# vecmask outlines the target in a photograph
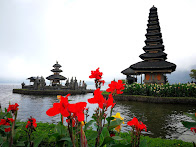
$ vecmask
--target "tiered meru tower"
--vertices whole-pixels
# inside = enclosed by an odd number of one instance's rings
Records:
[[[61,65],[57,63],[59,62],[56,61],[56,64],[53,65],[54,69],[51,70],[54,74],[47,77],[45,78],[49,80],[50,80],[50,81],[53,87],[54,86],[62,83],[59,82],[62,80],[66,80],[67,78],[59,74],[59,73],[63,71],[60,69]]]
[[[167,58],[167,54],[162,51],[164,51],[164,47],[163,43],[162,36],[160,29],[159,21],[157,13],[157,8],[153,6],[150,10],[148,23],[147,26],[147,34],[145,34],[146,38],[145,43],[147,45],[143,47],[143,49],[145,52],[145,53],[140,55],[140,58],[145,61],[142,61],[137,63],[130,66],[130,68],[134,70],[137,73],[141,73],[145,74],[145,76],[144,83],[148,84],[153,83],[161,84],[162,83],[166,83],[166,73],[170,73],[176,70],[176,65],[172,63],[165,61]]]

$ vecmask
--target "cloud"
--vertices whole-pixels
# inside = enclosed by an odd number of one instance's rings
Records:
[[[68,77],[76,76],[80,80],[87,80],[91,70],[95,70],[98,66],[104,74],[105,80],[121,79],[126,77],[120,72],[132,64],[141,61],[139,55],[145,52],[141,49],[144,45],[147,21],[150,7],[154,4],[158,9],[158,13],[165,47],[165,51],[168,55],[168,61],[177,64],[177,69],[190,69],[194,64],[196,52],[194,42],[194,36],[196,32],[194,16],[196,10],[194,1],[147,1],[143,0],[137,1],[128,1],[130,0],[120,1],[116,0],[100,1],[85,0],[81,1],[75,0],[57,0],[59,1],[47,0],[40,1],[38,0],[29,1],[19,0],[13,1],[0,1],[0,60],[2,72],[0,72],[0,77],[8,79],[22,78],[26,79],[27,77],[41,75],[46,77],[52,74],[51,70],[57,59],[62,66],[63,76]]]

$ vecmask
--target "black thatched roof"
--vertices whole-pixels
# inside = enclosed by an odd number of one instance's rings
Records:
[[[156,42],[162,44],[163,42],[162,38],[155,38],[157,39],[153,38],[151,39],[146,39],[145,41],[146,45],[148,43]]]
[[[46,78],[46,79],[51,80],[66,80],[67,78],[61,75],[51,75],[47,77]]]
[[[158,32],[148,32],[148,33],[144,35],[147,37],[152,37],[153,36],[162,37],[162,33]]]
[[[137,75],[137,74],[133,69],[129,68],[126,69],[121,72],[121,73],[125,75]]]
[[[154,7],[150,8],[150,12],[157,11],[157,9],[154,5],[152,6]]]
[[[60,69],[53,69],[50,71],[55,72],[62,72],[62,70]]]
[[[172,63],[165,61],[156,61],[150,62],[146,61],[143,61],[136,63],[130,66],[131,69],[136,70],[157,70],[172,69],[170,70],[175,71],[176,67],[176,65]]]
[[[160,44],[156,45],[147,45],[143,47],[143,49],[144,51],[149,50],[162,49],[160,50],[164,51],[164,45]]]
[[[53,65],[53,67],[57,67],[60,68],[61,67],[60,63],[59,65],[57,60],[56,62],[57,63]]]
[[[142,54],[141,53],[140,58],[146,61],[142,61],[134,64],[129,67],[131,69],[134,71],[139,72],[162,72],[170,72],[175,71],[176,67],[176,65],[172,63],[165,61],[167,58],[167,54],[162,51],[164,51],[164,47],[162,37],[162,35],[160,31],[161,29],[159,25],[159,21],[157,13],[157,8],[153,6],[150,10],[148,24],[147,23],[147,28],[146,41],[145,39],[146,46],[143,47],[143,50],[146,52]],[[156,51],[150,53],[149,51]],[[122,73],[126,71],[125,69]],[[151,59],[150,60],[146,60],[147,59]],[[157,50],[157,54],[156,52]]]
[[[161,58],[165,60],[166,59],[167,59],[166,55],[167,57],[167,54],[161,51],[162,52],[152,53],[145,53],[140,55],[139,57],[144,60],[144,59],[151,58]]]

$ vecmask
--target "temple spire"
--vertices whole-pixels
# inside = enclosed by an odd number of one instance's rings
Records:
[[[143,50],[146,52],[142,54],[141,53],[140,57],[143,61],[136,63],[130,66],[131,69],[135,71],[135,73],[138,73],[145,74],[145,78],[144,81],[146,84],[151,83],[156,83],[160,84],[162,83],[166,83],[166,73],[170,73],[176,70],[176,65],[172,63],[165,61],[167,58],[167,54],[165,53],[164,52],[165,49],[163,43],[161,30],[158,17],[157,9],[153,4],[153,6],[150,10],[147,27],[147,33],[145,34],[146,38],[145,43],[146,44],[143,48]]]

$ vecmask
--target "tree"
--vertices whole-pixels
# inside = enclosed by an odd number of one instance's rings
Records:
[[[189,74],[192,80],[193,78],[196,82],[196,69],[192,69],[190,74]]]

